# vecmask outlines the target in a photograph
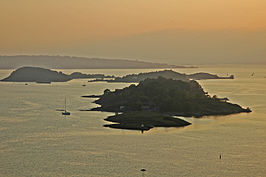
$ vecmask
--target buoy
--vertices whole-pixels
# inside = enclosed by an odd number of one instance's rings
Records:
[[[144,124],[141,124],[141,132],[143,135],[144,131]]]

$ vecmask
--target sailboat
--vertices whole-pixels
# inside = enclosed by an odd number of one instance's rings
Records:
[[[64,116],[70,115],[70,111],[69,113],[66,109],[66,97],[65,99],[65,107],[63,113],[62,111],[62,115],[66,115]]]

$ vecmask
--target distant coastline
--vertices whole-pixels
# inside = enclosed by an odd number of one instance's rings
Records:
[[[0,81],[11,82],[34,82],[41,83],[62,82],[66,82],[75,79],[93,79],[88,82],[95,82],[102,81],[111,82],[115,82],[134,83],[143,81],[146,79],[155,79],[159,77],[163,77],[169,79],[188,81],[192,79],[192,80],[213,79],[234,79],[233,75],[226,77],[222,77],[212,74],[206,73],[184,74],[179,73],[171,70],[167,70],[135,74],[128,75],[121,77],[119,77],[101,74],[85,74],[78,72],[71,73],[70,75],[64,73],[60,71],[60,72],[44,68],[36,67],[32,67],[26,66],[28,67],[23,67],[19,68],[14,71],[7,77],[1,80]]]
[[[139,60],[119,59],[114,59],[92,58],[83,57],[67,56],[60,56],[38,55],[24,55],[6,56],[0,55],[0,69],[16,69],[20,67],[27,66],[31,66],[48,68],[59,69],[151,69],[174,68],[196,68],[193,66],[181,66],[173,65],[162,63],[156,63]]]

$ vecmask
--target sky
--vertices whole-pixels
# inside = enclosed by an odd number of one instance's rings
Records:
[[[0,55],[17,55],[21,54],[36,55],[40,54],[55,55],[67,55],[93,57],[137,59],[148,61],[161,62],[176,64],[233,63],[266,62],[266,0],[44,0],[0,0]]]

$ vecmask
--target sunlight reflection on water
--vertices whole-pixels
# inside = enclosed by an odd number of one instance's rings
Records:
[[[82,87],[84,80],[76,80],[65,83],[53,83],[49,85],[42,85],[31,83],[27,86],[23,83],[0,83],[0,176],[115,176],[141,176],[140,169],[145,167],[147,169],[146,176],[258,176],[264,176],[266,172],[265,166],[266,144],[265,138],[266,118],[266,71],[264,66],[256,66],[242,67],[226,65],[227,66],[203,66],[199,68],[187,69],[175,69],[182,73],[191,73],[202,71],[221,75],[234,74],[236,79],[232,80],[215,80],[199,81],[205,90],[220,97],[228,97],[231,102],[239,104],[245,107],[250,107],[254,111],[249,114],[244,113],[227,116],[220,116],[204,117],[200,119],[186,118],[193,125],[183,128],[156,128],[142,134],[138,131],[116,130],[103,127],[104,118],[113,114],[102,112],[81,112],[80,109],[89,109],[96,106],[91,99],[80,98],[83,95],[100,94],[107,88],[111,89],[122,88],[129,85],[121,83],[88,83],[86,87]],[[77,70],[85,73],[99,73],[121,75],[152,70]],[[57,109],[63,109],[65,95],[68,101],[68,109],[72,114],[65,119]],[[0,78],[6,77],[11,70],[0,70]],[[76,70],[62,70],[63,72],[70,73]],[[250,76],[251,72],[255,72],[255,77]],[[222,159],[218,158],[222,153]]]

